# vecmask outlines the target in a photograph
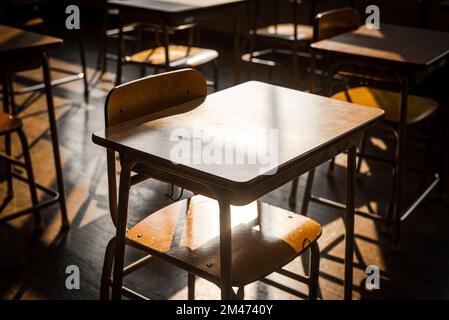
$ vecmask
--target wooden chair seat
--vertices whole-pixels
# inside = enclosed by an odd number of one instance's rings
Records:
[[[169,52],[170,68],[177,68],[196,67],[212,61],[219,56],[218,52],[214,50],[201,48],[178,45],[169,45]],[[165,59],[165,48],[161,46],[159,47],[139,52],[125,58],[126,61],[132,63],[143,63],[158,66],[164,66],[166,62]]]
[[[10,115],[6,113],[0,113],[0,135],[5,135],[3,134],[11,133],[17,131],[21,129],[23,125],[22,121],[18,118],[14,116]]]
[[[162,209],[151,215],[130,229],[127,233],[127,244],[138,248],[165,259],[174,264],[198,275],[218,285],[220,280],[219,208],[217,201],[201,196],[195,196],[187,200],[182,200]],[[233,286],[243,286],[259,279],[279,269],[302,253],[309,245],[318,239],[321,234],[321,225],[308,218],[261,202],[259,218],[257,213],[259,205],[255,202],[243,207],[232,207],[232,278]]]
[[[281,40],[290,41],[294,41],[294,24],[290,23],[283,23],[285,24],[272,25],[264,27],[257,29],[256,34],[259,36]],[[308,25],[297,24],[297,37],[298,41],[311,41],[313,38],[313,26]]]
[[[385,120],[398,123],[400,122],[400,94],[396,92],[372,88],[363,86],[352,88],[347,91],[352,102],[358,104],[383,109],[385,112]],[[435,112],[438,107],[438,102],[432,99],[417,96],[409,95],[408,99],[408,104],[407,123],[410,124],[418,122],[426,118]],[[344,101],[348,100],[344,91],[341,91],[333,96],[333,98]]]

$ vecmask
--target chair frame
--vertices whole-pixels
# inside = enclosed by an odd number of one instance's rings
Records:
[[[53,204],[60,201],[60,197],[59,193],[40,184],[35,181],[32,165],[32,161],[29,149],[29,145],[25,134],[22,127],[12,131],[2,131],[0,135],[5,136],[5,154],[0,154],[0,159],[6,160],[7,195],[1,206],[0,213],[12,199],[14,197],[13,182],[13,178],[19,180],[28,184],[32,203],[32,206],[9,214],[7,216],[0,218],[0,224],[7,222],[25,215],[33,213],[35,220],[35,226],[38,231],[43,228],[40,210]],[[12,156],[11,133],[17,133],[22,149],[23,162]],[[6,76],[2,76],[3,103],[4,113],[9,115],[9,83]],[[26,178],[12,170],[13,166],[17,166],[25,169],[28,178]],[[37,193],[38,189],[50,196],[48,200],[39,201]]]
[[[108,29],[110,22],[110,16],[118,16],[120,10],[116,9],[108,9],[105,7],[105,13],[101,29],[101,34],[102,38],[100,48],[97,59],[97,68],[103,75],[107,70],[107,60],[117,61],[117,56],[107,52],[109,47],[108,42],[109,39],[119,39],[120,28]],[[123,39],[137,42],[135,48],[142,49],[143,35],[143,31],[150,31],[155,33],[155,40],[160,43],[159,36],[160,31],[158,26],[148,25],[144,23],[134,22],[122,26],[123,34],[134,33],[136,34],[132,36],[128,36],[124,35]],[[193,23],[170,29],[168,33],[172,34],[176,31],[190,28],[195,26]],[[145,77],[144,69],[141,69],[141,77]]]
[[[247,70],[247,78],[251,77],[253,63],[261,64],[270,68],[269,81],[271,80],[272,72],[272,68],[279,67],[276,63],[262,59],[261,57],[267,54],[278,54],[291,55],[293,69],[291,81],[292,88],[295,88],[298,83],[299,69],[298,58],[303,57],[310,57],[308,47],[311,41],[302,39],[298,39],[298,25],[300,24],[298,20],[298,7],[304,4],[309,5],[309,14],[310,18],[309,23],[312,27],[313,22],[313,18],[316,11],[316,2],[319,0],[288,0],[292,7],[293,40],[289,40],[280,38],[264,36],[258,35],[257,30],[259,29],[258,22],[260,15],[261,0],[253,0],[253,8],[251,11],[251,4],[248,5],[248,19],[251,25],[249,32],[249,53],[243,55],[242,60],[248,63]],[[277,45],[288,45],[292,48],[289,50],[274,47],[270,49],[256,51],[256,38],[262,38]],[[280,23],[279,19],[279,8],[281,0],[271,0],[273,7],[273,23],[275,30]],[[305,53],[300,52],[300,46],[305,48]]]
[[[183,69],[186,67],[176,68],[170,66],[169,52],[170,40],[169,42],[170,33],[180,30],[189,29],[188,45],[187,43],[188,48],[193,46],[195,38],[195,30],[199,26],[196,24],[189,24],[180,26],[176,28],[170,28],[162,18],[155,16],[145,15],[142,19],[141,25],[150,26],[155,32],[156,45],[158,45],[158,41],[164,48],[165,62],[164,66],[148,63],[128,62],[124,53],[124,27],[130,17],[119,11],[118,19],[119,23],[118,30],[119,28],[118,44],[117,48],[118,52],[117,56],[122,58],[117,60],[117,68],[115,86],[120,85],[122,81],[123,66],[127,64],[133,64],[142,66],[141,71],[141,76],[143,75],[145,66],[153,67],[155,71],[155,75],[159,73],[159,68],[163,67],[166,72]],[[208,85],[213,86],[215,91],[218,91],[219,84],[218,63],[218,58],[204,64],[213,64],[213,82],[208,82]],[[162,39],[161,43],[159,33],[161,33]],[[133,15],[134,22],[137,17]],[[198,33],[196,35],[198,38]]]

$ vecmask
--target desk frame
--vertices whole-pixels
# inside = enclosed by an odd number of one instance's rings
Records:
[[[3,71],[2,78],[3,76],[3,94],[9,90],[8,82],[7,78],[9,74],[16,72],[42,67],[45,87],[45,91],[50,130],[53,157],[56,174],[56,183],[58,192],[56,193],[47,188],[37,187],[41,190],[52,195],[54,201],[46,202],[46,206],[59,201],[62,219],[62,225],[64,229],[69,227],[63,178],[61,158],[59,147],[59,140],[57,130],[57,125],[51,82],[51,78],[49,66],[47,50],[62,45],[62,41],[52,44],[34,47],[29,49],[33,58],[24,61],[21,54],[15,55],[10,52],[6,55],[7,63],[0,63]],[[29,213],[31,210],[24,210],[19,216]],[[5,112],[9,111],[9,105],[4,105]],[[18,216],[5,217],[6,221]],[[19,61],[12,61],[15,56]]]
[[[121,84],[122,72],[122,67],[124,52],[124,35],[123,28],[126,24],[126,19],[129,17],[144,19],[156,20],[160,25],[165,35],[169,27],[175,27],[183,25],[187,23],[200,23],[212,19],[211,16],[216,17],[222,17],[231,11],[233,12],[234,52],[234,84],[240,84],[240,57],[241,53],[240,44],[240,22],[241,10],[246,2],[237,2],[225,5],[209,8],[198,8],[198,10],[191,10],[184,12],[161,12],[128,6],[124,3],[120,5],[108,2],[108,6],[112,9],[119,9],[118,22],[119,36],[118,36],[116,77],[115,86]],[[166,52],[166,60],[165,71],[170,71],[168,52]],[[169,41],[164,37],[162,40],[162,45],[167,46]]]
[[[429,77],[439,69],[448,67],[449,59],[448,55],[443,56],[433,61],[431,65],[419,68],[418,66],[386,60],[360,56],[356,54],[352,54],[312,47],[313,55],[320,55],[326,58],[330,67],[326,81],[326,91],[330,96],[331,92],[331,83],[335,74],[340,70],[342,66],[353,66],[364,69],[366,74],[370,74],[370,70],[374,67],[380,69],[391,71],[391,78],[396,78],[400,88],[401,104],[399,130],[397,162],[395,168],[397,177],[394,187],[393,213],[394,227],[394,244],[397,250],[400,246],[400,223],[407,218],[434,188],[440,183],[440,192],[443,193],[444,184],[440,179],[444,180],[445,174],[444,164],[445,162],[445,152],[444,147],[441,151],[440,168],[440,176],[437,172],[433,181],[417,198],[410,206],[407,210],[403,211],[403,174],[405,169],[404,160],[406,148],[407,122],[406,124],[409,91],[415,85]],[[448,135],[447,130],[444,130],[442,141],[443,148],[448,140]],[[321,204],[334,206],[326,198],[318,201]],[[443,119],[448,120],[448,111],[445,110]],[[344,205],[336,203],[336,207],[343,209]],[[310,200],[317,202],[317,198],[312,196]],[[445,78],[449,78],[446,74]]]
[[[142,164],[178,178],[185,179],[192,183],[189,190],[218,200],[220,211],[220,262],[222,267],[221,274],[221,298],[227,301],[234,296],[232,291],[231,256],[231,228],[230,205],[244,205],[250,203],[318,166],[344,151],[348,151],[348,164],[346,180],[346,213],[345,217],[346,229],[344,285],[344,299],[352,299],[353,277],[354,227],[356,156],[356,144],[361,134],[368,126],[362,128],[343,137],[331,145],[315,151],[303,159],[269,177],[244,193],[199,177],[194,171],[186,170],[169,162],[165,164],[157,163],[139,152],[134,152],[123,146],[115,145],[108,140],[93,136],[93,142],[107,148],[108,178],[115,182],[116,175],[115,152],[119,153],[123,160],[120,175],[118,194],[116,184],[111,183],[109,188],[111,217],[116,217],[116,241],[112,289],[112,299],[121,299],[123,278],[122,273],[124,262],[125,241],[128,219],[128,212],[129,190],[132,184],[132,171],[135,165]]]

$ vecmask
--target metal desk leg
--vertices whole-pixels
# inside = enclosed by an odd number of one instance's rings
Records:
[[[298,55],[298,46],[296,42],[296,40],[292,47],[292,61],[293,65],[292,84],[292,89],[298,89],[299,68]]]
[[[43,54],[43,72],[47,105],[52,145],[56,174],[57,186],[59,194],[59,200],[62,218],[62,226],[65,228],[69,226],[69,222],[67,214],[66,202],[63,178],[62,167],[60,155],[59,144],[58,139],[57,126],[53,101],[51,81],[48,62],[48,57],[46,51]]]
[[[234,17],[234,70],[235,74],[234,79],[234,84],[236,85],[240,83],[240,62],[241,58],[240,45],[240,8],[237,8]]]
[[[408,102],[408,81],[406,77],[401,75],[401,108],[400,117],[398,146],[398,153],[396,167],[395,191],[394,193],[396,198],[394,208],[394,218],[395,222],[394,231],[394,236],[393,243],[396,249],[399,249],[400,241],[400,231],[401,217],[403,213],[402,206],[402,191],[404,164],[404,157],[406,149],[406,125]]]
[[[168,72],[170,71],[170,65],[169,46],[169,41],[168,28],[165,22],[163,21],[161,21],[161,25],[163,33],[163,42],[165,58],[165,71]]]
[[[446,105],[446,110],[443,111],[444,116],[443,119],[444,123],[441,127],[443,131],[443,135],[441,139],[442,147],[441,145],[440,170],[441,180],[439,192],[443,200],[447,203],[449,199],[446,192],[447,182],[449,179],[449,172],[447,164],[449,163],[448,149],[449,143],[449,127],[446,125],[449,121],[449,105]]]
[[[190,273],[188,273],[188,300],[195,300],[195,285],[196,277],[194,274]]]
[[[121,12],[119,12],[118,19],[118,23],[119,33],[117,49],[117,59],[116,66],[117,66],[116,73],[116,79],[115,84],[116,86],[120,84],[121,84],[122,72],[122,65],[123,49],[124,45],[123,40],[123,16]]]
[[[87,76],[87,71],[85,49],[81,30],[78,30],[78,39],[80,55],[80,59],[82,70],[84,77],[83,76],[84,92],[84,97],[85,103],[89,103],[89,88]]]
[[[115,236],[109,242],[106,247],[101,279],[100,294],[100,300],[110,300],[110,289],[112,274],[112,270],[114,258],[115,248]]]
[[[112,300],[120,300],[123,280],[123,272],[124,262],[125,244],[128,215],[128,206],[131,174],[135,163],[126,159],[125,159],[121,169],[120,178],[119,189],[118,212],[116,231],[116,242],[113,273],[112,292]]]
[[[440,148],[439,171],[441,180],[438,192],[442,200],[447,202],[449,199],[446,194],[446,186],[449,176],[448,177],[449,172],[446,164],[449,163],[448,153],[449,137],[449,128],[447,124],[449,120],[449,93],[445,89],[445,85],[449,79],[449,68],[447,65],[443,75],[443,81],[439,82],[442,84],[439,89],[439,91],[442,96],[441,100],[443,107],[441,111],[442,116],[440,122],[439,120],[439,125],[442,131],[441,143]]]
[[[301,214],[307,216],[308,214],[308,209],[312,192],[313,183],[315,172],[315,168],[310,171],[309,171],[307,179],[306,186],[304,193],[302,206],[301,210]]]
[[[97,59],[97,70],[98,70],[102,73],[104,73],[107,69],[107,57],[106,59],[108,45],[107,47],[108,38],[106,32],[107,32],[108,24],[108,12],[107,8],[106,8],[103,19],[101,29],[101,39],[100,46]]]
[[[348,160],[346,179],[346,211],[345,215],[346,225],[345,254],[345,266],[344,289],[344,300],[352,300],[353,276],[353,265],[354,243],[354,227],[355,205],[355,186],[356,164],[356,146],[352,146],[348,149],[347,162]]]
[[[234,295],[232,289],[232,277],[231,273],[232,257],[232,246],[231,223],[231,211],[229,201],[225,199],[218,199],[220,211],[220,255],[221,277],[221,296],[222,300],[228,300],[232,299]]]

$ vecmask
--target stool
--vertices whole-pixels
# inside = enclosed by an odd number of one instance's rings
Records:
[[[4,113],[0,113],[0,135],[5,137],[5,141],[9,141],[6,143],[10,143],[10,134],[17,133],[21,144],[23,157],[25,161],[22,163],[15,159],[9,154],[0,154],[0,158],[8,162],[7,176],[8,182],[7,200],[13,197],[13,174],[11,168],[11,164],[12,164],[25,168],[27,175],[30,194],[33,207],[27,209],[26,213],[22,213],[23,211],[9,215],[5,218],[0,219],[1,222],[22,216],[24,214],[33,212],[34,214],[36,226],[38,228],[42,228],[41,216],[38,208],[37,207],[38,203],[37,190],[32,168],[32,164],[27,139],[22,129],[23,125],[22,121],[17,117]],[[6,146],[7,153],[10,153],[10,146]]]

